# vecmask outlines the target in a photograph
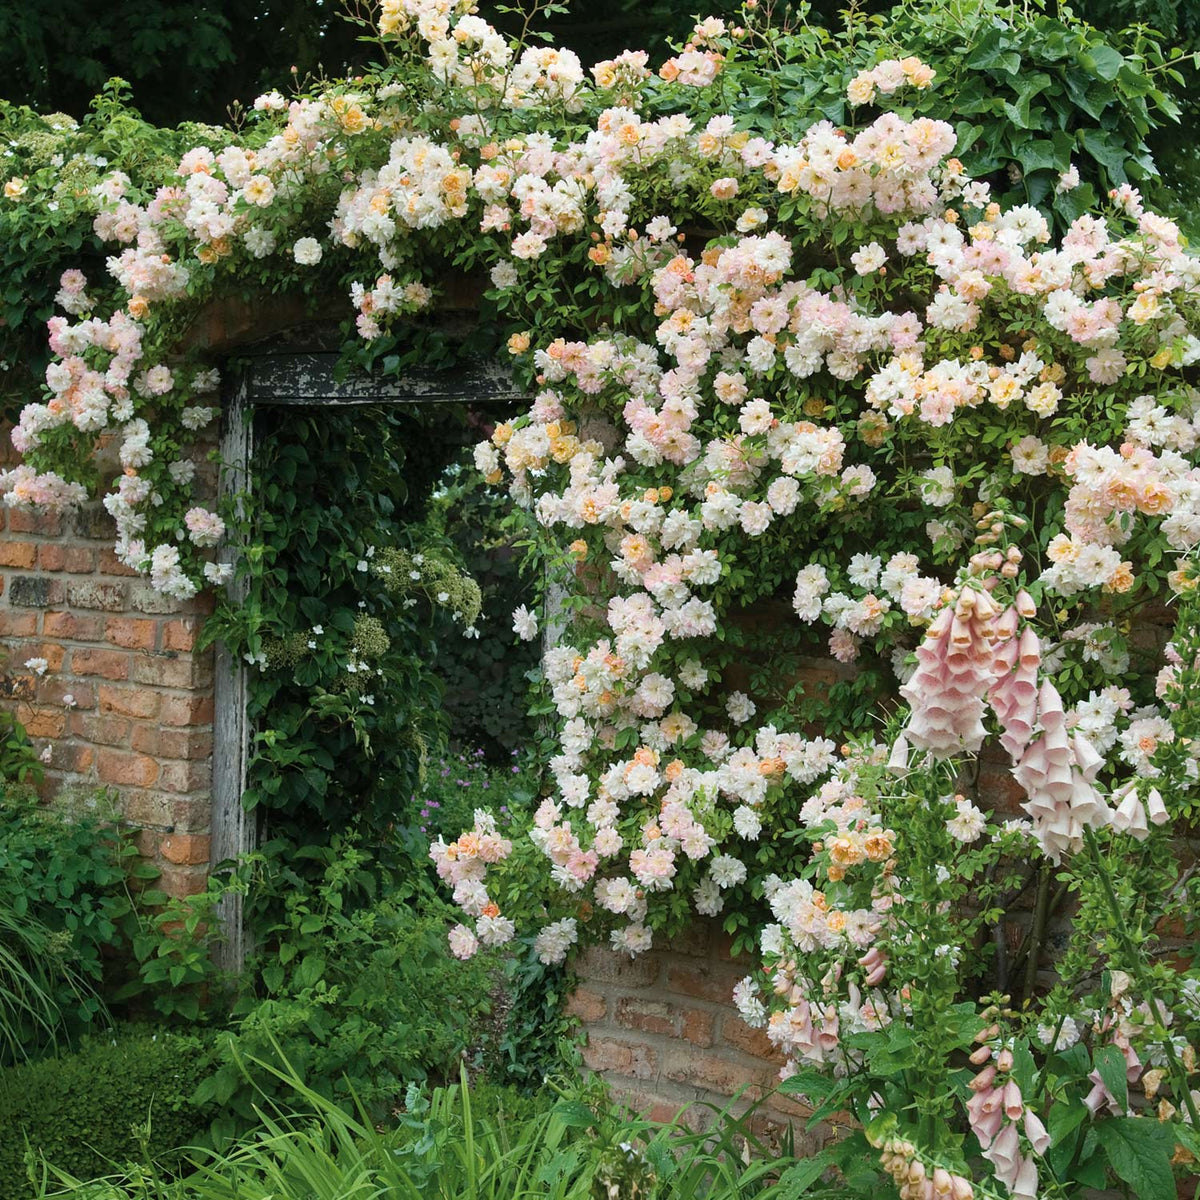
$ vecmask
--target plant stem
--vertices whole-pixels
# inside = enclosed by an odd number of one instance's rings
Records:
[[[1145,972],[1145,965],[1140,951],[1129,936],[1107,866],[1102,859],[1094,833],[1091,828],[1085,828],[1084,835],[1095,864],[1112,916],[1116,934],[1127,956],[1137,982],[1163,1033],[1161,1044],[1170,1064],[1177,1087],[1193,1128],[1200,1128],[1200,1118],[1188,1084],[1187,1075],[1177,1055],[1174,1044],[1166,1034],[1165,1016]]]
[[[1029,938],[1022,990],[1022,1001],[1027,1004],[1031,999],[1035,988],[1040,957],[1048,918],[1051,874],[1044,864],[1040,870],[1036,895],[1034,916]]]

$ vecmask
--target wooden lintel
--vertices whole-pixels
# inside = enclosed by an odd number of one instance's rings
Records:
[[[252,406],[303,406],[392,405],[492,401],[519,401],[529,397],[514,385],[510,372],[500,363],[488,360],[467,361],[449,369],[408,368],[400,376],[376,377],[360,372],[339,378],[338,355],[330,353],[290,353],[279,355],[265,355],[252,359],[247,371],[247,402]]]

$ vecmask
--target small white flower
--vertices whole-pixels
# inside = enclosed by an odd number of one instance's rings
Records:
[[[27,660],[24,665],[27,669],[31,670],[40,677],[46,673],[49,665],[47,659],[40,657],[34,657]]]
[[[522,640],[530,641],[538,634],[538,623],[536,614],[529,611],[526,606],[521,605],[513,613],[513,629]]]
[[[307,266],[315,265],[320,262],[323,253],[321,245],[315,238],[305,237],[296,241],[293,248],[293,256],[297,264]]]

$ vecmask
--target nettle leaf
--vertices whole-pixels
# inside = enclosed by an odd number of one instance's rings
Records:
[[[1139,1200],[1176,1200],[1176,1188],[1170,1161],[1175,1143],[1175,1135],[1170,1127],[1148,1117],[1121,1117],[1106,1121],[1099,1127],[1102,1134],[1100,1141],[1112,1169],[1121,1180],[1130,1185]]]

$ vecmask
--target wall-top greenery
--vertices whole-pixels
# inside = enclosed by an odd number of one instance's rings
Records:
[[[22,354],[9,383],[26,402],[13,435],[27,462],[1,478],[11,505],[72,507],[96,484],[95,442],[113,433],[123,469],[106,494],[121,559],[178,598],[229,581],[212,552],[226,531],[239,537],[246,603],[223,599],[212,627],[258,669],[260,757],[247,802],[271,809],[281,840],[230,870],[233,881],[271,900],[261,918],[270,946],[225,1053],[287,1036],[336,1104],[350,1101],[335,1072],[349,1060],[370,1063],[373,1103],[433,1064],[405,1059],[406,965],[450,992],[458,969],[474,1015],[491,1006],[487,968],[499,955],[545,993],[574,945],[599,942],[635,957],[697,917],[719,918],[754,962],[732,999],[783,1053],[790,1088],[860,1124],[816,1163],[841,1170],[844,1194],[920,1196],[1077,1197],[1110,1183],[1162,1200],[1200,1148],[1200,981],[1188,958],[1158,954],[1168,936],[1193,937],[1197,891],[1174,834],[1195,812],[1200,517],[1200,268],[1151,140],[1178,119],[1183,52],[1142,28],[1110,38],[1072,15],[990,2],[846,13],[829,28],[748,2],[733,19],[703,18],[661,64],[629,51],[586,69],[575,53],[504,36],[462,3],[387,0],[357,25],[378,60],[360,74],[260,96],[228,125],[151,126],[113,84],[82,123],[9,105],[12,151],[3,212],[13,362],[51,307],[49,352]],[[401,372],[414,358],[453,353],[426,316],[447,271],[488,275],[472,347],[510,355],[532,407],[481,432],[474,465],[489,487],[505,484],[527,542],[564,595],[556,613],[518,605],[512,629],[531,643],[548,616],[560,626],[537,675],[546,775],[522,805],[482,804],[434,839],[428,856],[461,917],[443,943],[411,912],[416,901],[443,920],[395,812],[421,787],[437,620],[474,622],[481,592],[431,544],[448,536],[398,522],[411,431],[376,417],[275,431],[260,461],[264,504],[214,513],[193,494],[195,434],[214,419],[217,374],[185,333],[204,306],[232,295],[347,296],[343,366]],[[987,810],[987,743],[1021,788],[1012,820]],[[1038,986],[1051,910],[1074,902],[1054,987]],[[237,1108],[244,1076],[225,1063],[195,1094]],[[795,669],[816,653],[845,664],[842,688],[825,690]],[[1036,896],[1017,975],[1004,941],[1024,894]],[[1165,603],[1176,606],[1168,647],[1138,633]],[[421,1046],[450,1050],[462,1037],[420,1025]],[[373,749],[381,738],[411,753],[385,769]],[[318,508],[287,502],[299,484]]]

